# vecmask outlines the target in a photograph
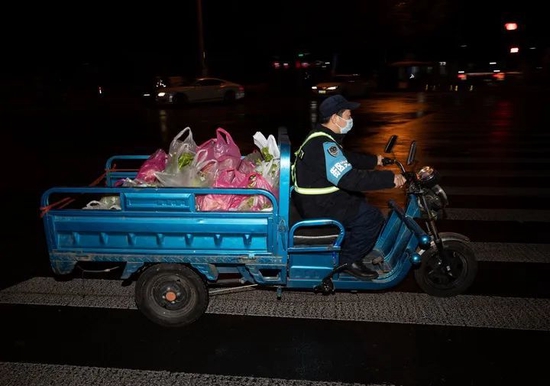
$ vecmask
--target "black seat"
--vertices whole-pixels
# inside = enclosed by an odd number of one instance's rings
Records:
[[[299,227],[294,234],[294,245],[332,245],[336,239],[339,233],[339,228],[334,225],[326,225],[322,226],[309,226]],[[292,199],[290,201],[290,227],[291,227],[303,220],[298,211]]]

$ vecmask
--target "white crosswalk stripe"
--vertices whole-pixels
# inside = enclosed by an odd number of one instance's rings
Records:
[[[550,299],[534,299],[462,295],[451,298],[437,298],[421,293],[338,293],[332,296],[323,296],[308,292],[285,291],[279,301],[274,291],[258,290],[254,288],[247,288],[244,292],[226,293],[212,297],[207,312],[218,314],[277,317],[288,318],[323,319],[370,322],[401,323],[534,330],[550,331]],[[133,285],[122,286],[120,281],[112,281],[88,279],[75,279],[69,282],[56,282],[51,278],[34,278],[0,292],[0,303],[32,304],[71,307],[89,307],[135,309]]]
[[[163,386],[170,385],[225,386],[311,386],[313,382],[300,380],[254,377],[228,376],[212,374],[178,373],[167,371],[148,371],[112,368],[25,363],[18,363],[0,362],[0,374],[8,377],[17,379],[17,383],[3,383],[0,378],[0,385],[5,386],[19,385],[32,386],[56,385],[73,386],[89,385],[100,386]],[[314,382],[320,386],[351,386],[359,384],[337,382]],[[385,383],[379,386],[393,386]],[[369,386],[378,386],[378,384],[369,384]]]

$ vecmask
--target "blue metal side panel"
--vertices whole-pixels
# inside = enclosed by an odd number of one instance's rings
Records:
[[[385,261],[392,270],[390,274],[385,278],[385,281],[396,282],[402,279],[409,269],[412,264],[410,257],[411,253],[416,251],[418,247],[418,240],[414,232],[404,223],[396,212],[392,210],[386,223],[373,249],[378,252],[383,256]],[[406,215],[412,219],[419,215],[419,208],[415,196],[411,194],[408,199]]]
[[[83,211],[75,215],[50,213],[50,226],[55,232],[52,248],[58,251],[70,251],[111,253],[117,251],[121,253],[144,253],[167,254],[236,253],[242,254],[265,253],[272,250],[273,242],[269,231],[273,225],[271,216],[233,218],[228,216],[208,217],[195,213],[191,216],[143,216],[127,213],[123,216],[116,215],[111,212],[98,214],[93,211]]]
[[[169,188],[165,188],[161,195],[157,192],[136,192],[122,193],[120,197],[125,209],[131,211],[150,210],[175,211],[195,212],[195,195],[191,193],[171,193]]]
[[[289,255],[290,262],[289,267],[289,279],[297,280],[312,279],[321,280],[331,272],[334,267],[334,261],[335,257],[333,251],[327,251],[325,247],[325,251],[317,252],[299,253],[301,254],[293,253]]]
[[[397,238],[397,234],[401,231],[409,234],[409,237],[412,237],[412,233],[399,218],[399,216],[394,212],[390,212],[388,219],[377,240],[374,249],[380,251],[384,256],[388,256],[395,245],[395,239]]]

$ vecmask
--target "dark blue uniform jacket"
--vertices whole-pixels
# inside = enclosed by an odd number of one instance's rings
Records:
[[[394,187],[394,172],[387,170],[373,170],[377,164],[377,156],[375,155],[346,151],[341,147],[345,135],[335,133],[318,123],[315,128],[309,135],[314,132],[321,131],[331,136],[334,140],[324,135],[312,138],[302,147],[302,151],[296,155],[296,179],[293,183],[301,188],[323,188],[336,185],[340,190],[332,193],[315,195],[300,194],[294,191],[292,198],[300,215],[304,218],[317,218],[322,217],[335,219],[345,224],[356,215],[359,201],[366,199],[363,192],[371,190],[378,190]]]

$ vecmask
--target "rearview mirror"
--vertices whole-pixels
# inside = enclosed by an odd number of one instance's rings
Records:
[[[407,165],[411,165],[414,163],[416,154],[416,141],[412,141],[410,145],[409,151],[406,163]]]
[[[384,152],[387,153],[391,153],[395,144],[397,140],[397,135],[392,135],[388,140],[388,141],[384,149]]]

